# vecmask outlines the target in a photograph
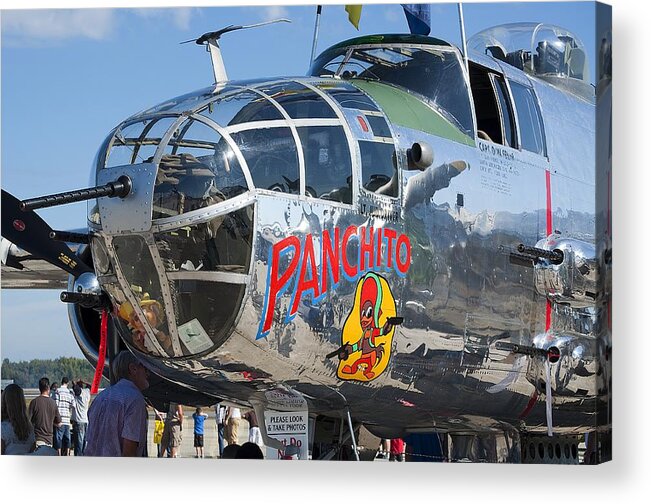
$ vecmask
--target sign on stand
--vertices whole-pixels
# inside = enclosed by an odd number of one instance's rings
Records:
[[[283,447],[275,447],[267,446],[265,459],[276,460],[309,460],[309,425],[308,404],[305,398],[299,393],[289,388],[277,387],[277,388],[264,392],[264,398],[261,402],[264,406],[264,426],[266,430],[266,435],[281,444]]]
[[[267,447],[266,459],[272,460],[277,459],[291,459],[308,460],[308,447],[309,443],[308,434],[308,411],[281,411],[265,410],[265,423],[268,436],[280,441],[285,447],[284,452],[279,449]]]

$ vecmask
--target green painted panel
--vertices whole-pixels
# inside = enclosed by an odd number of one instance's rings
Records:
[[[406,127],[418,130],[467,145],[474,146],[475,142],[444,117],[415,96],[392,86],[376,82],[361,80],[354,80],[349,82],[367,93],[379,104],[391,122]]]

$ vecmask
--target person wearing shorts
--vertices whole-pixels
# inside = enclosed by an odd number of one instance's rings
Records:
[[[204,422],[208,415],[202,412],[202,408],[198,407],[195,412],[192,416],[194,421],[194,436],[195,458],[204,458]]]
[[[405,458],[406,444],[402,438],[396,438],[390,440],[390,461],[404,462]]]
[[[60,385],[57,389],[55,395],[55,400],[61,420],[61,425],[55,428],[53,444],[59,455],[68,456],[72,445],[71,430],[71,419],[73,412],[75,401],[73,392],[68,387],[69,379],[64,376]]]
[[[181,405],[176,403],[170,403],[165,422],[163,434],[161,441],[161,452],[163,455],[167,453],[168,446],[170,448],[169,457],[174,458],[178,457],[178,453],[182,438],[183,409]]]

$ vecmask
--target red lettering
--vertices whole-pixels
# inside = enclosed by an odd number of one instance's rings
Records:
[[[295,236],[288,236],[273,245],[269,289],[268,287],[267,308],[263,318],[264,322],[258,335],[259,338],[270,330],[277,297],[283,288],[285,288],[287,283],[296,270],[299,261],[300,251],[300,240]],[[283,274],[279,275],[279,261],[281,253],[293,247],[294,252],[289,265]]]
[[[345,229],[340,239],[341,232],[340,228],[322,231],[320,271],[317,270],[313,235],[307,234],[304,244],[297,236],[288,236],[272,246],[269,270],[267,295],[257,338],[265,337],[272,327],[277,300],[287,288],[293,277],[298,275],[289,313],[291,317],[297,313],[300,302],[307,292],[315,299],[339,283],[342,269],[346,277],[351,280],[356,278],[360,272],[382,267],[384,261],[383,250],[385,246],[386,268],[394,268],[399,275],[406,275],[411,264],[411,244],[407,235],[397,233],[394,229],[350,226]],[[359,241],[359,254],[351,263],[348,256],[348,245],[356,234]],[[289,265],[281,272],[280,260],[290,253]]]
[[[368,256],[368,263],[369,269],[372,268],[374,260],[374,228],[370,227],[361,227],[360,232],[360,271],[366,271],[366,256]],[[370,240],[366,241],[366,232],[368,229],[369,239]]]
[[[331,272],[334,285],[338,284],[340,275],[339,250],[338,244],[340,235],[339,228],[334,228],[334,245],[331,239],[329,229],[323,232],[321,248],[322,248],[322,258],[321,265],[322,269],[321,278],[321,292],[324,293],[327,291],[328,277],[328,271]]]
[[[401,234],[398,238],[396,248],[396,265],[399,272],[403,274],[406,274],[409,268],[411,261],[411,247],[409,239],[405,234]],[[405,258],[404,262],[400,259],[403,245],[405,248]]]
[[[314,298],[318,297],[318,278],[316,274],[316,264],[314,254],[314,248],[312,234],[307,234],[303,254],[303,258],[297,287],[290,312],[290,315],[294,315],[297,311],[299,303],[305,291],[312,290]],[[307,276],[307,269],[309,263],[310,270],[309,279]]]
[[[387,267],[390,268],[392,267],[392,263],[393,241],[397,235],[396,231],[385,227],[384,231],[384,235],[387,239]]]
[[[382,233],[382,228],[378,228],[376,231],[376,265],[375,263],[376,268],[380,268],[381,264],[381,260],[382,240],[383,242]]]
[[[344,233],[341,247],[342,265],[344,272],[348,277],[353,278],[357,276],[358,271],[356,266],[352,265],[348,262],[347,253],[347,246],[350,239],[356,232],[357,230],[355,226],[349,226]]]

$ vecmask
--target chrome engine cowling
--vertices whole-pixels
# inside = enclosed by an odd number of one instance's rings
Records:
[[[67,303],[68,316],[74,337],[83,355],[93,366],[97,365],[100,340],[100,312],[92,308],[85,307],[77,303]],[[76,280],[72,275],[69,276],[67,292],[82,294],[97,294],[101,292],[96,276],[92,273],[85,273]],[[93,263],[93,253],[91,247],[82,244],[77,252],[80,257],[89,264]],[[108,359],[106,359],[104,374],[108,377]]]

